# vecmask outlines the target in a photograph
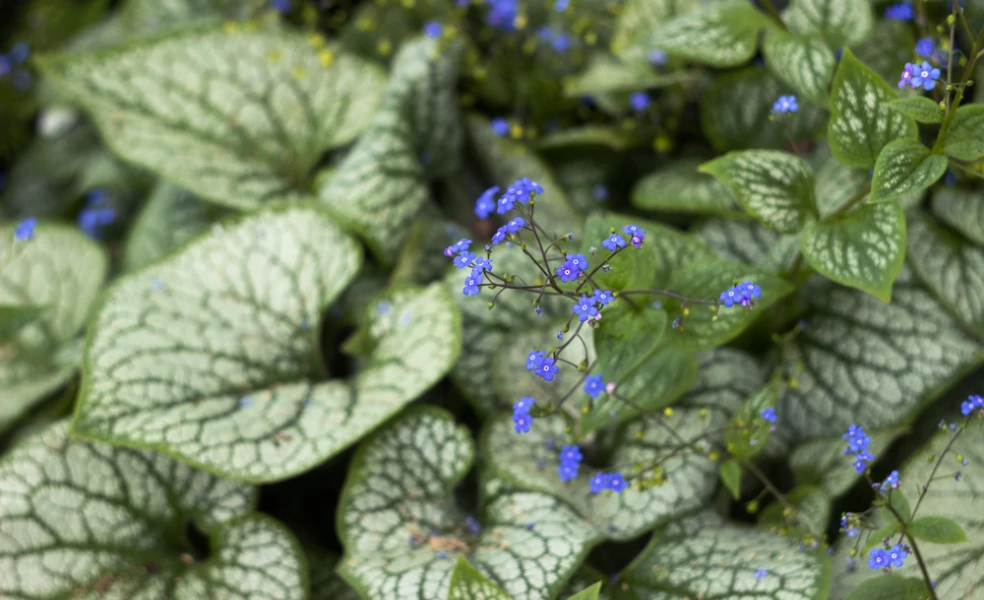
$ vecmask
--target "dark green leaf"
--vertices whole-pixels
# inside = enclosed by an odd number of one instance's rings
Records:
[[[739,500],[741,496],[741,480],[742,470],[740,465],[735,459],[727,459],[719,465],[719,474],[723,483],[735,500]]]
[[[601,589],[601,582],[598,582],[593,585],[570,597],[568,600],[598,600]]]
[[[858,587],[848,596],[846,600],[925,600],[927,596],[926,585],[922,579],[914,577],[905,577],[895,574],[888,574],[866,581]]]
[[[937,544],[953,544],[967,542],[968,538],[962,527],[954,521],[945,517],[925,516],[914,520],[906,530],[915,538]]]
[[[459,556],[450,579],[447,600],[512,600],[511,596],[504,591],[468,562],[464,556]]]
[[[653,244],[645,243],[638,249],[629,244],[611,259],[604,260],[610,253],[600,244],[614,232],[626,239],[621,227],[635,222],[634,217],[611,213],[591,215],[585,222],[580,252],[587,256],[590,266],[589,273],[604,262],[611,266],[611,270],[607,272],[600,268],[591,278],[604,289],[619,291],[627,289],[647,289],[657,268],[657,249]],[[657,235],[647,229],[646,241]],[[596,253],[591,252],[591,248],[596,248]],[[579,286],[572,285],[571,290]]]
[[[735,220],[719,218],[705,221],[694,230],[694,235],[713,249],[718,257],[729,261],[742,262],[756,266],[774,274],[787,269],[792,265],[799,248],[799,235],[795,234],[780,235],[753,220]]]
[[[701,161],[683,159],[670,164],[663,168],[640,179],[633,188],[631,198],[633,206],[642,210],[721,215],[731,216],[742,213],[733,196],[726,186],[710,175],[697,171]]]
[[[726,445],[728,452],[740,459],[749,459],[755,456],[763,449],[770,438],[773,426],[761,416],[761,410],[769,408],[774,408],[778,398],[779,391],[776,385],[769,384],[763,387],[744,401],[736,413],[732,416],[725,434]]]
[[[914,140],[917,136],[917,126],[913,120],[888,107],[887,102],[897,98],[896,92],[876,73],[857,60],[850,50],[846,48],[834,79],[831,95],[831,116],[828,128],[828,140],[834,156],[847,166],[873,168],[880,153],[888,143],[901,138]]]
[[[899,523],[899,516],[903,523],[907,523],[911,518],[911,507],[904,493],[899,489],[894,489],[886,496],[894,512],[884,505],[880,510],[881,516],[884,522],[890,524]],[[897,512],[898,517],[894,516]]]
[[[933,195],[932,202],[932,209],[935,216],[948,226],[958,231],[977,245],[984,246],[984,195],[977,191],[951,187],[939,188]]]
[[[942,123],[945,113],[938,103],[929,98],[922,96],[914,96],[890,101],[886,104],[891,108],[911,118],[917,122],[926,123]]]
[[[916,140],[896,140],[886,145],[879,154],[875,165],[870,202],[874,203],[891,201],[904,195],[923,190],[934,184],[945,173],[948,162],[946,156],[931,153],[929,149]]]
[[[808,35],[819,34],[831,48],[838,48],[845,45],[854,46],[861,43],[870,35],[874,18],[868,3],[859,3],[854,0],[792,0],[788,9],[782,13],[783,20],[792,32],[799,35]]]
[[[787,524],[799,529],[808,535],[818,538],[822,536],[828,526],[831,510],[831,499],[824,490],[818,487],[807,485],[799,485],[786,495],[786,500],[793,509],[792,514],[787,514],[787,510],[781,502],[775,501],[768,505],[759,515],[758,525],[780,528]]]
[[[976,104],[972,104],[959,107],[952,121],[944,142],[944,150],[947,155],[959,160],[974,161],[984,156],[984,105]]]

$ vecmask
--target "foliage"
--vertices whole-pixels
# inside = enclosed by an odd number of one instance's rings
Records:
[[[667,598],[811,600],[975,598],[981,589],[984,405],[979,383],[984,326],[984,106],[976,80],[984,70],[982,2],[900,0],[126,0],[14,3],[0,35],[0,598],[645,600]]]

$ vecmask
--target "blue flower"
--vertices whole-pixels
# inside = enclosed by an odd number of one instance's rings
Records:
[[[568,7],[571,0],[555,0],[555,12],[564,12]]]
[[[615,472],[617,473],[612,474],[608,482],[608,488],[613,491],[617,493],[621,493],[624,489],[628,487],[628,483],[625,480],[620,472]]]
[[[906,21],[911,21],[915,15],[912,6],[906,2],[901,2],[887,7],[884,12],[884,17],[889,20]]]
[[[592,194],[596,201],[603,202],[607,200],[609,196],[609,191],[606,185],[602,184],[596,184],[592,190]]]
[[[620,235],[616,233],[612,233],[609,238],[606,239],[602,242],[602,246],[609,250],[611,252],[615,252],[619,248],[626,246],[626,242],[624,238]]]
[[[519,414],[528,414],[532,408],[535,404],[535,399],[532,397],[523,397],[515,403],[513,407],[514,413]],[[535,353],[538,354],[543,354],[541,353]]]
[[[451,257],[460,254],[461,252],[468,251],[472,243],[471,239],[464,238],[444,249],[444,255],[447,257]]]
[[[936,52],[935,42],[932,37],[927,37],[920,38],[915,47],[915,53],[920,56],[927,58],[931,58]]]
[[[768,408],[761,409],[760,414],[762,418],[766,421],[770,423],[777,423],[777,418],[775,410],[772,406]]]
[[[615,299],[612,291],[608,290],[594,290],[593,297],[594,301],[598,303],[603,306],[610,304]]]
[[[605,390],[605,384],[602,375],[590,375],[585,378],[585,382],[582,390],[593,399],[595,399]]]
[[[564,445],[559,454],[560,464],[557,469],[560,476],[560,481],[565,482],[574,479],[578,476],[578,472],[580,464],[583,458],[580,448],[576,445]]]
[[[725,306],[730,308],[735,304],[740,304],[747,307],[755,303],[756,300],[761,298],[761,287],[749,281],[747,281],[721,293],[718,300]]]
[[[887,568],[889,565],[889,561],[885,550],[879,549],[871,549],[868,566],[873,569],[877,570]]]
[[[754,573],[754,579],[758,580],[768,576],[769,572],[767,569],[761,568],[757,568]]]
[[[523,178],[514,182],[499,199],[497,212],[502,215],[513,208],[516,201],[523,203],[528,203],[533,196],[543,194],[545,190],[537,183],[532,181],[527,178]]]
[[[918,68],[917,64],[910,63],[906,63],[902,73],[898,84],[898,88],[901,89],[907,86],[911,86],[911,80],[916,75]]]
[[[463,523],[466,529],[473,535],[479,535],[482,530],[482,525],[472,516],[470,515],[465,517]]]
[[[623,227],[623,232],[629,237],[632,244],[636,247],[640,247],[645,238],[646,231],[639,226],[632,224]]]
[[[463,295],[467,296],[479,294],[479,285],[481,281],[480,277],[476,277],[474,271],[465,278],[464,282]]]
[[[492,260],[488,259],[484,257],[479,257],[475,259],[475,270],[482,271],[492,271]]]
[[[984,397],[977,395],[971,395],[968,400],[961,402],[961,411],[964,416],[968,416],[975,410],[984,411]]]
[[[936,87],[936,82],[939,78],[941,73],[940,69],[932,67],[928,62],[924,61],[918,68],[910,80],[909,85],[914,89],[921,87],[925,90],[929,91]]]
[[[491,127],[494,134],[500,137],[505,137],[509,135],[510,129],[509,122],[504,118],[499,117],[491,120]]]
[[[849,427],[848,432],[842,435],[842,439],[848,440],[848,446],[845,450],[844,454],[853,453],[858,453],[867,449],[872,439],[867,436],[862,426],[851,424]]]
[[[903,561],[908,556],[908,552],[905,549],[902,544],[897,544],[886,551],[886,558],[894,567],[899,568],[903,566]]]
[[[499,186],[493,186],[488,189],[477,199],[474,211],[477,217],[484,219],[488,218],[496,208],[496,204],[494,197],[500,190]]]
[[[508,233],[512,233],[514,234],[518,233],[520,228],[525,226],[526,224],[525,220],[520,217],[516,217],[508,222],[505,226]]]
[[[13,67],[13,62],[8,55],[0,54],[0,78],[6,77],[11,71]]]
[[[32,217],[27,217],[20,221],[17,225],[14,232],[14,239],[21,242],[28,241],[34,238],[37,222],[36,218]]]
[[[552,381],[559,369],[555,362],[554,358],[545,356],[537,358],[535,366],[534,373],[543,379],[548,382]]]
[[[586,296],[582,296],[573,307],[573,311],[578,317],[580,322],[584,322],[598,314],[598,310],[595,305],[593,300]]]
[[[848,537],[855,537],[859,535],[860,531],[856,524],[858,519],[854,513],[848,512],[842,515],[840,524],[842,529]]]
[[[661,66],[665,65],[668,61],[668,55],[663,51],[659,49],[651,49],[648,54],[648,59],[649,63],[653,66]]]
[[[507,227],[502,225],[491,238],[492,245],[495,246],[504,241],[505,241],[507,234]]]
[[[513,420],[516,433],[528,433],[533,420],[532,416],[528,413],[513,413]]]
[[[560,278],[562,283],[567,283],[576,280],[580,272],[569,262],[565,262],[564,264],[557,268],[556,273]]]
[[[605,489],[620,493],[629,486],[620,472],[610,473],[598,472],[590,481],[590,490],[592,494],[597,494]]]
[[[453,263],[458,269],[463,269],[469,267],[475,261],[476,255],[467,251],[462,251],[458,256],[454,258]]]
[[[17,65],[26,61],[30,54],[30,46],[24,42],[16,42],[11,48],[9,55],[12,61]]]
[[[579,270],[585,271],[589,268],[589,264],[586,258],[583,254],[579,253],[575,255],[567,254],[566,256],[567,262],[571,264],[574,267]]]
[[[101,236],[101,229],[114,221],[116,216],[116,212],[114,208],[106,204],[107,196],[103,190],[99,189],[95,189],[87,194],[86,205],[78,215],[78,225],[87,235],[98,240]]]
[[[561,482],[566,482],[577,478],[579,466],[576,464],[561,463],[557,468],[559,476]]]
[[[498,29],[507,32],[515,31],[515,21],[519,11],[518,0],[489,0],[488,3],[490,8],[486,14],[486,23],[494,29]]]
[[[525,368],[529,371],[533,371],[537,365],[537,361],[544,358],[545,354],[543,352],[534,350],[530,352],[526,361]]]
[[[797,97],[794,95],[781,95],[772,106],[772,112],[779,114],[794,113],[798,111],[798,106]]]
[[[291,11],[292,5],[292,0],[269,0],[268,5],[270,9],[275,11],[281,14],[286,14]]]
[[[443,30],[443,26],[438,22],[432,20],[425,24],[423,28],[423,33],[428,37],[434,39],[441,37]]]
[[[647,110],[650,104],[650,99],[647,93],[643,91],[632,93],[629,100],[631,108],[636,112],[643,112]]]
[[[604,489],[608,489],[608,483],[611,476],[603,472],[598,472],[590,481],[590,490],[592,494],[597,494]]]
[[[897,489],[899,486],[899,473],[897,470],[893,470],[886,478],[881,485],[881,491],[885,492],[891,489]]]

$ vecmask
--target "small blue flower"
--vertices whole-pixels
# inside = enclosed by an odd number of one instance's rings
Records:
[[[516,181],[511,185],[507,189],[503,196],[499,198],[497,212],[502,215],[512,209],[517,201],[525,204],[529,202],[533,196],[544,194],[544,189],[537,183],[532,181],[527,178],[523,178]]]
[[[14,232],[14,240],[21,242],[32,240],[35,234],[37,222],[36,218],[32,217],[27,217],[20,221],[17,225]]]
[[[520,228],[525,226],[526,224],[525,220],[520,217],[516,217],[508,222],[505,226],[508,233],[515,234],[519,232]]]
[[[515,31],[515,22],[519,11],[518,0],[488,0],[489,10],[486,14],[486,23],[492,28],[507,32]]]
[[[576,479],[578,475],[579,465],[567,463],[561,463],[557,468],[559,476],[561,482],[565,482]]]
[[[528,433],[533,420],[532,416],[527,413],[514,413],[513,418],[516,433]]]
[[[475,269],[481,271],[493,271],[492,260],[484,257],[477,257],[475,260]]]
[[[757,568],[754,573],[754,579],[759,580],[769,575],[769,571],[767,569],[761,568]]]
[[[889,567],[889,561],[885,550],[876,548],[870,551],[868,566],[872,569],[879,570]]]
[[[910,87],[917,89],[920,87],[927,91],[934,89],[936,86],[936,82],[939,78],[941,73],[940,69],[932,67],[928,62],[924,61],[919,67],[909,82]]]
[[[608,483],[608,488],[616,493],[620,493],[629,486],[625,480],[620,472],[616,472],[610,476]]]
[[[110,224],[115,220],[116,212],[114,208],[106,204],[107,196],[103,190],[99,189],[95,189],[87,194],[86,205],[79,214],[77,219],[79,226],[86,234],[95,239],[101,238],[102,228]]]
[[[555,12],[565,12],[569,5],[570,0],[555,0]]]
[[[597,494],[604,489],[608,489],[608,483],[611,476],[603,472],[598,472],[590,481],[590,490],[592,494]]]
[[[544,358],[545,354],[542,352],[534,350],[530,352],[526,361],[525,367],[527,371],[532,371],[536,368],[538,360]]]
[[[871,437],[867,436],[862,426],[851,424],[846,434],[842,434],[842,439],[848,440],[848,446],[845,450],[844,454],[853,453],[858,453],[867,449],[871,441]]]
[[[842,529],[848,537],[857,537],[860,533],[860,529],[853,524],[856,520],[854,513],[848,512],[842,515],[840,524]]]
[[[594,301],[598,303],[603,306],[610,304],[615,299],[612,291],[608,290],[594,290],[593,297]]]
[[[977,395],[971,395],[968,400],[961,402],[961,411],[964,416],[968,416],[975,410],[984,411],[984,397]]]
[[[919,56],[926,58],[930,58],[935,54],[936,50],[935,42],[932,37],[926,37],[919,39],[915,47],[915,53]]]
[[[557,268],[556,273],[560,278],[562,283],[568,283],[576,280],[580,272],[580,271],[573,266],[570,262],[565,262],[564,264]]]
[[[631,108],[636,112],[643,112],[647,110],[650,104],[650,99],[647,93],[642,91],[632,93],[629,100]]]
[[[464,251],[468,251],[472,243],[471,239],[463,238],[457,242],[445,248],[444,253],[445,257],[452,257],[457,255]]]
[[[554,358],[550,357],[539,357],[536,362],[534,373],[543,379],[548,382],[552,381],[559,369],[555,362]]]
[[[760,411],[761,417],[766,421],[770,423],[777,423],[777,418],[776,413],[774,408],[770,407],[769,408],[765,408]]]
[[[484,219],[488,218],[496,208],[496,203],[494,198],[498,193],[500,189],[499,186],[493,186],[485,191],[477,200],[474,211],[477,217]]]
[[[902,544],[897,544],[886,551],[886,558],[895,568],[899,568],[903,566],[903,561],[908,556],[908,552],[905,549]]]
[[[480,292],[479,285],[482,279],[475,277],[473,273],[464,279],[463,295],[467,296],[476,295]]]
[[[577,269],[583,271],[587,271],[589,268],[589,264],[586,258],[583,254],[579,253],[575,255],[567,254],[566,256],[567,262]]]
[[[13,62],[10,57],[4,54],[0,54],[0,78],[6,77],[11,71],[13,67]]]
[[[559,454],[559,458],[562,463],[566,462],[578,464],[583,460],[583,456],[578,445],[564,445]]]
[[[794,95],[781,95],[772,106],[772,112],[779,114],[794,113],[798,111],[798,106],[797,97]]]
[[[26,61],[30,54],[30,46],[24,42],[16,42],[11,48],[9,55],[12,61],[17,65]]]
[[[605,384],[602,375],[590,375],[585,378],[585,382],[582,390],[593,399],[595,399],[605,390]]]
[[[423,33],[428,37],[434,39],[440,38],[443,33],[443,26],[438,22],[432,20],[425,24],[423,28]]]
[[[292,0],[269,0],[268,5],[270,9],[275,11],[283,15],[289,13],[292,7]]]
[[[907,86],[911,86],[911,80],[916,74],[918,69],[918,65],[911,63],[906,63],[898,83],[898,88],[901,89]]]
[[[612,233],[609,238],[606,239],[602,242],[602,246],[609,250],[611,252],[615,252],[619,248],[626,246],[626,242],[624,238],[620,235],[616,233]]]
[[[910,4],[906,2],[900,2],[886,7],[884,14],[885,18],[889,20],[906,21],[911,21],[914,17],[914,10]]]
[[[900,486],[899,479],[899,473],[897,470],[893,470],[886,478],[881,485],[881,491],[885,492],[891,489],[896,489]]]
[[[608,199],[609,195],[609,191],[606,185],[602,184],[596,184],[592,190],[592,194],[595,200],[599,202],[604,202]]]
[[[491,127],[494,134],[500,137],[505,137],[509,135],[510,129],[510,123],[504,118],[499,117],[491,120]]]
[[[584,322],[598,314],[598,310],[594,303],[594,301],[587,296],[582,296],[573,307],[573,311],[578,317],[580,322]]]
[[[623,232],[629,237],[632,244],[636,247],[641,247],[642,242],[644,241],[646,232],[639,226],[632,224],[623,227]]]
[[[502,225],[491,238],[492,245],[495,246],[504,241],[505,241],[507,234],[507,227]]]
[[[653,66],[661,66],[665,65],[668,61],[668,55],[663,51],[659,49],[651,49],[648,54],[648,59],[649,63]]]
[[[468,267],[472,265],[475,260],[476,256],[475,254],[467,251],[462,251],[458,256],[454,258],[453,263],[458,269],[463,269]]]
[[[535,404],[535,399],[532,397],[523,397],[515,403],[513,407],[514,413],[528,414],[532,408]],[[535,353],[538,354],[543,354],[541,353]]]
[[[464,519],[463,523],[466,529],[473,535],[479,535],[482,531],[482,527],[480,523],[473,516],[469,515]]]

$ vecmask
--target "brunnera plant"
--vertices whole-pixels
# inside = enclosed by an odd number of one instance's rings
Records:
[[[977,90],[984,52],[984,3],[977,0],[167,0],[31,0],[16,4],[0,41],[0,598],[510,599],[935,600],[981,597],[984,542],[984,399],[980,396],[984,315],[984,118]]]

